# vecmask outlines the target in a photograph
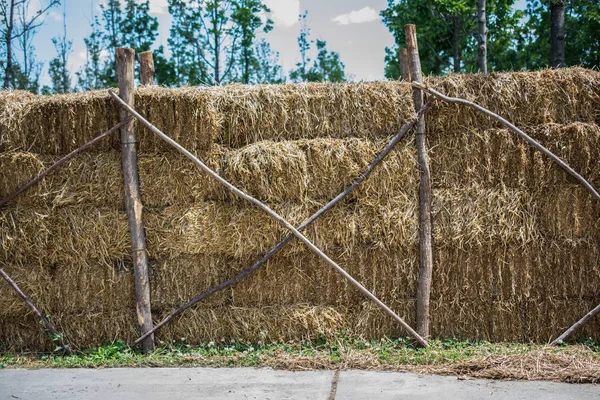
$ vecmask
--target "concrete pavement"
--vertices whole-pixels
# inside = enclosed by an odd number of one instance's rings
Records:
[[[454,399],[458,400],[481,399],[578,399],[600,399],[600,385],[579,385],[545,382],[513,382],[478,380],[459,380],[455,377],[446,377],[399,373],[364,371],[342,371],[337,375],[332,371],[314,371],[298,372],[243,368],[228,369],[188,368],[141,368],[137,369],[52,369],[34,370],[12,369],[0,370],[0,400],[20,399],[24,400],[83,399],[142,399],[146,400],[211,399],[226,400],[249,399],[331,399],[335,393],[335,399],[372,399],[376,400],[399,399]]]

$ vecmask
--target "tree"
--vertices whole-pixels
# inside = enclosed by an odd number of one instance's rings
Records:
[[[173,22],[169,44],[175,60],[176,74],[179,80],[189,84],[204,83],[218,85],[226,82],[235,80],[235,68],[240,32],[232,19],[235,0],[169,0],[169,10],[173,18]]]
[[[486,6],[486,0],[477,0],[477,4],[478,10],[477,14],[478,16],[478,63],[480,71],[487,74],[487,29]]]
[[[258,60],[255,51],[255,41],[257,31],[262,27],[264,32],[267,33],[273,28],[272,21],[269,19],[263,22],[260,14],[270,12],[270,9],[263,4],[261,0],[237,0],[233,2],[233,10],[231,18],[240,37],[240,43],[239,66],[241,73],[240,79],[242,83],[249,84],[252,80],[253,71],[257,65]]]
[[[77,72],[77,88],[84,91],[98,89],[103,87],[100,77],[101,73],[101,56],[102,48],[100,26],[98,19],[95,17],[91,25],[92,29],[92,33],[86,38],[83,39],[86,47],[86,61],[82,69]]]
[[[285,79],[283,72],[278,60],[279,56],[278,53],[273,53],[269,44],[265,39],[261,39],[255,47],[255,66],[252,67],[255,72],[255,76],[254,83],[263,83],[274,84],[283,83]]]
[[[306,75],[306,80],[310,82],[321,82],[325,81],[332,82],[342,82],[346,80],[344,68],[345,68],[344,64],[340,61],[339,53],[327,51],[326,42],[318,39],[316,43],[318,53],[317,57],[313,65]]]
[[[52,39],[57,55],[57,56],[49,62],[49,73],[52,84],[52,92],[57,93],[66,93],[70,91],[71,81],[70,74],[68,68],[68,58],[72,50],[72,42],[67,40],[66,13],[66,0],[65,1],[63,11],[63,36],[59,38],[56,37]]]
[[[26,42],[25,49],[31,42],[30,40],[35,31],[43,22],[43,18],[47,11],[54,6],[60,4],[59,0],[49,0],[45,3],[41,3],[41,7],[31,15],[28,12],[30,4],[30,0],[0,0],[0,21],[3,27],[0,31],[5,51],[3,88],[7,89],[14,85],[14,78],[19,69],[15,68],[13,42],[25,36],[28,39],[22,39]],[[19,15],[21,18],[17,19]]]
[[[551,36],[550,57],[550,66],[554,68],[565,67],[565,12],[566,0],[552,0],[550,3]]]
[[[313,41],[309,40],[310,32],[310,28],[308,27],[307,20],[308,11],[304,11],[306,12],[298,17],[301,23],[301,27],[300,34],[297,40],[299,48],[301,59],[300,63],[296,63],[297,69],[290,73],[290,79],[297,82],[306,80],[308,69],[308,65],[311,61],[308,55]]]
[[[149,50],[158,35],[158,20],[149,14],[150,7],[149,0],[142,1],[136,0],[108,0],[105,4],[101,4],[101,19],[95,17],[92,23],[92,34],[84,40],[87,48],[89,63],[79,75],[82,86],[88,89],[117,86],[116,70],[116,47],[132,47],[137,53]],[[105,51],[108,55],[107,59],[102,59],[101,55]]]
[[[309,39],[310,34],[310,30],[307,23],[307,12],[298,17],[302,23],[300,34],[298,38],[298,44],[300,52],[301,61],[295,65],[298,68],[290,73],[290,79],[296,82],[320,82],[324,81],[341,82],[346,80],[344,69],[345,67],[340,58],[339,53],[335,52],[331,52],[327,49],[326,42],[322,40],[317,40],[316,44],[318,53],[317,57],[312,66],[308,68],[310,62],[309,53],[313,41]]]
[[[571,66],[578,65],[588,68],[595,68],[600,67],[600,25],[600,2],[593,0],[574,0],[566,3],[564,21],[564,66]],[[525,38],[521,51],[525,58],[525,69],[536,69],[551,66],[552,56],[551,48],[552,34],[551,30],[552,25],[551,8],[553,3],[548,0],[529,0],[527,7],[527,18],[526,28],[529,33]]]
[[[384,22],[394,36],[397,46],[405,44],[404,25],[411,23],[417,25],[420,44],[420,53],[423,72],[427,74],[441,74],[451,71],[458,72],[479,70],[478,59],[478,30],[477,10],[473,1],[460,0],[388,0],[388,7],[381,13]],[[514,0],[488,0],[486,4],[487,30],[487,69],[497,70],[514,60],[519,38],[523,34],[522,27],[523,12],[513,8]],[[386,49],[386,78],[395,79],[399,77],[399,68],[397,58],[398,47]],[[492,56],[492,47],[496,53]]]
[[[171,59],[172,65],[174,69],[174,83],[177,85],[195,85],[207,82],[207,68],[204,61],[205,43],[205,38],[200,34],[201,4],[198,2],[188,2],[185,0],[169,0],[169,4],[168,9],[173,19],[168,44],[172,54]]]

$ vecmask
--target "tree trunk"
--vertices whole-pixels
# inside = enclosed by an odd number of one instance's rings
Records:
[[[486,0],[478,0],[478,62],[479,68],[482,73],[487,73],[487,30],[486,7]]]
[[[142,215],[143,206],[141,200],[138,171],[136,137],[134,129],[134,121],[130,120],[121,130],[122,160],[126,206],[132,250],[132,255],[136,293],[136,306],[138,321],[142,335],[152,329],[152,322],[150,296],[150,284],[148,270],[146,244]],[[119,97],[128,104],[134,105],[134,68],[135,54],[133,49],[116,48],[116,57],[118,70],[117,75],[119,86]],[[154,349],[154,336],[150,336],[142,342],[143,351],[150,351]],[[129,119],[129,113],[121,108],[121,120]]]
[[[432,245],[431,202],[432,197],[431,188],[431,180],[428,155],[427,155],[425,120],[422,115],[417,122],[415,138],[415,145],[417,150],[420,182],[419,183],[419,232],[420,266],[417,293],[416,328],[417,333],[426,339],[429,335],[429,309],[433,266]],[[410,73],[412,81],[422,82],[421,64],[419,56],[415,25],[405,25],[406,42],[410,63]],[[423,106],[423,92],[419,89],[413,88],[413,99],[416,112]]]
[[[6,22],[7,26],[5,35],[6,49],[6,60],[5,73],[3,87],[5,89],[9,89],[11,84],[13,68],[12,49],[12,33],[14,26],[14,0],[11,0],[9,14],[9,20]]]
[[[461,20],[459,16],[452,17],[453,23],[453,35],[452,39],[453,49],[454,73],[459,73],[461,68],[461,57],[460,40],[461,24]]]
[[[551,4],[550,8],[551,28],[551,43],[550,66],[553,68],[561,68],[565,66],[565,29],[564,25],[566,0],[554,0]]]

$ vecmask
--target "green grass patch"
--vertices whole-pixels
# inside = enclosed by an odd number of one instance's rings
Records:
[[[399,369],[403,367],[460,365],[470,361],[487,359],[491,357],[526,356],[534,353],[562,357],[582,357],[600,363],[600,343],[589,341],[555,347],[544,345],[513,343],[493,343],[482,341],[432,340],[428,348],[417,348],[411,340],[402,338],[367,341],[346,337],[343,332],[334,338],[320,337],[311,342],[276,343],[259,346],[238,342],[227,344],[208,343],[198,346],[189,345],[184,338],[175,343],[163,344],[155,351],[145,354],[121,341],[68,355],[54,354],[18,354],[6,353],[0,356],[0,368],[77,368],[154,367],[267,367],[294,369],[353,368],[384,369]]]

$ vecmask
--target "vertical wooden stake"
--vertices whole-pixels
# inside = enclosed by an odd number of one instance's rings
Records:
[[[432,248],[431,195],[431,180],[426,141],[425,119],[422,115],[417,123],[415,139],[415,143],[417,152],[420,178],[419,191],[419,230],[420,264],[417,293],[416,331],[423,337],[429,337],[429,324],[430,320],[429,309],[433,263]],[[406,42],[410,68],[410,73],[412,81],[422,82],[422,76],[415,25],[410,24],[405,26]],[[420,110],[423,104],[423,94],[421,90],[413,87],[413,98],[415,109]]]
[[[148,51],[140,53],[140,79],[141,85],[145,86],[149,86],[154,85],[154,78],[155,70],[152,51]]]
[[[122,161],[126,207],[131,240],[136,292],[136,307],[138,320],[142,334],[152,329],[152,321],[150,299],[150,286],[147,262],[146,243],[142,215],[142,205],[139,187],[136,135],[134,129],[134,123],[133,119],[121,128]],[[134,69],[135,53],[133,49],[125,48],[117,48],[117,73],[119,85],[119,97],[128,104],[134,107]],[[154,336],[150,336],[141,343],[144,351],[154,350]],[[126,120],[130,116],[126,110],[121,109],[121,120]]]
[[[406,82],[411,82],[410,68],[409,63],[409,58],[407,49],[403,48],[399,50],[399,62],[401,74],[401,78]]]

